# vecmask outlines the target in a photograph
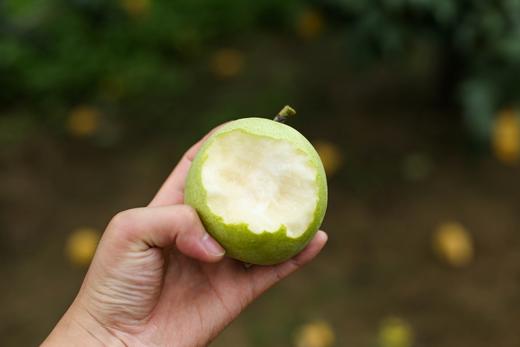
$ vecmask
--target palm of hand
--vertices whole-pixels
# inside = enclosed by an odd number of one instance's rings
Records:
[[[89,303],[91,315],[126,345],[189,346],[203,345],[210,341],[252,301],[268,288],[309,260],[322,247],[315,243],[295,258],[278,266],[254,267],[247,269],[240,263],[231,259],[225,259],[217,263],[204,263],[190,258],[173,249],[163,250],[156,248],[151,248],[139,254],[127,254],[122,263],[105,260],[100,256],[99,263],[107,265],[103,268],[98,269],[101,273],[89,273],[86,283],[88,288],[83,294]],[[102,282],[92,280],[100,275],[106,280]],[[99,254],[112,254],[108,251]]]
[[[165,276],[165,285],[161,296],[158,301],[155,311],[156,317],[152,318],[151,324],[167,334],[157,345],[165,344],[169,341],[178,341],[180,345],[195,346],[202,341],[210,341],[234,319],[253,298],[259,294],[255,292],[254,284],[248,280],[246,270],[237,263],[228,259],[216,264],[206,264],[195,261],[175,252],[171,257],[170,264]]]

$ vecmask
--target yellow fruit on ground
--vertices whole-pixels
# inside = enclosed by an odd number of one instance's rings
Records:
[[[390,317],[383,320],[380,326],[378,337],[378,343],[379,347],[411,347],[413,343],[414,337],[413,331],[411,327],[407,322],[400,318],[396,317]]]
[[[510,109],[508,109],[500,112],[495,120],[492,136],[492,145],[495,156],[501,161],[507,164],[515,164],[520,158],[520,118],[518,114]]]
[[[239,74],[242,70],[244,65],[244,57],[242,52],[236,49],[228,48],[224,48],[216,51],[213,55],[211,59],[211,69],[214,75],[220,78],[229,78],[234,77]]]
[[[328,141],[319,140],[313,143],[313,144],[321,159],[325,170],[328,176],[334,175],[341,167],[343,163],[343,156],[339,148],[334,144]]]
[[[91,228],[83,227],[77,229],[72,232],[67,240],[65,252],[68,258],[74,265],[81,266],[85,266],[89,265],[95,253],[100,237],[100,233],[98,230]]]
[[[297,24],[296,28],[299,35],[303,38],[308,40],[313,39],[319,36],[323,32],[324,26],[324,21],[322,15],[314,9],[307,9],[302,12],[298,18]]]
[[[324,321],[317,321],[306,324],[299,329],[295,337],[295,347],[328,347],[332,346],[335,340],[334,332],[328,323]]]
[[[472,237],[468,231],[460,223],[454,222],[448,222],[440,225],[434,233],[433,242],[434,251],[441,260],[454,267],[463,267],[468,265],[473,259],[474,254]]]
[[[80,106],[75,108],[70,112],[67,124],[68,129],[71,135],[78,137],[86,137],[91,135],[95,133],[99,126],[100,112],[96,108],[89,106]]]

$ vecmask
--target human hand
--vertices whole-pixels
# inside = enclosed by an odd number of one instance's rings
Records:
[[[128,210],[117,214],[108,225],[77,297],[42,346],[104,346],[205,346],[227,326],[249,304],[266,290],[314,258],[326,243],[327,235],[320,230],[306,248],[291,260],[275,266],[254,266],[247,268],[240,262],[224,257],[224,250],[205,230],[195,210],[183,203],[184,182],[192,161],[205,138],[188,150],[151,202],[147,207]]]

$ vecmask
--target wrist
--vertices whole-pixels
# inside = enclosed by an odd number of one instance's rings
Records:
[[[108,329],[101,324],[85,310],[77,307],[75,302],[60,320],[51,333],[43,343],[41,347],[68,346],[74,345],[81,346],[122,346],[126,345]]]

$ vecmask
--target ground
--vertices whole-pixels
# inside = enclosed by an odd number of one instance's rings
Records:
[[[312,140],[328,139],[343,152],[344,164],[339,172],[329,177],[330,199],[329,208],[323,228],[329,233],[329,244],[314,262],[276,287],[251,306],[214,342],[212,346],[291,346],[296,328],[309,321],[322,318],[332,326],[339,346],[374,346],[380,322],[386,317],[396,315],[409,322],[416,336],[416,346],[473,347],[495,346],[512,347],[520,344],[517,326],[520,319],[520,213],[519,169],[501,164],[470,139],[463,129],[456,111],[436,108],[431,101],[416,97],[429,91],[404,84],[394,87],[385,76],[391,74],[383,68],[361,78],[344,77],[349,71],[324,70],[320,82],[307,83],[306,93],[298,97],[307,114],[317,114],[314,122],[294,120],[294,125]],[[75,296],[85,271],[70,264],[64,255],[65,237],[77,226],[90,226],[102,230],[112,215],[121,210],[146,204],[177,161],[187,144],[166,137],[139,139],[108,148],[93,145],[88,141],[55,136],[43,128],[24,143],[2,148],[0,160],[0,279],[0,323],[0,345],[7,346],[37,345],[48,333]],[[467,268],[454,269],[438,260],[431,250],[432,233],[439,224],[451,220],[461,222],[475,239],[475,259]],[[433,162],[431,170],[420,179],[412,180],[403,173],[403,161],[415,152]],[[322,63],[323,57],[317,56],[308,61],[306,67]],[[192,136],[194,142],[202,133]]]

